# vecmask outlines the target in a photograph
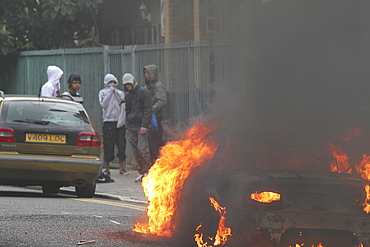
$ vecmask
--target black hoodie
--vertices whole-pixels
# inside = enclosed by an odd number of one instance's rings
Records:
[[[149,91],[146,89],[139,86],[134,78],[130,75],[131,79],[123,81],[123,84],[129,83],[133,85],[133,89],[127,93],[125,98],[126,106],[126,128],[129,128],[133,130],[138,131],[141,127],[150,128],[151,117],[152,113],[152,103]]]

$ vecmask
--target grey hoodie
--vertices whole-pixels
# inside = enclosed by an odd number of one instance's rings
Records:
[[[125,114],[122,115],[122,110],[121,108],[125,106],[122,103],[120,108],[119,104],[120,100],[124,99],[125,97],[124,93],[120,90],[115,87],[116,86],[109,85],[107,84],[111,81],[115,81],[117,86],[118,82],[118,81],[116,77],[115,76],[111,74],[107,74],[104,79],[105,88],[99,91],[99,101],[101,105],[102,109],[102,113],[103,122],[111,122],[118,121],[120,117],[123,118],[125,117]],[[121,121],[125,122],[125,119],[121,119]],[[123,109],[123,114],[125,111],[125,109]],[[122,126],[118,126],[116,127],[120,127]]]

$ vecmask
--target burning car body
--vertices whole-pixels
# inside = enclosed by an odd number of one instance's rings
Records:
[[[202,222],[203,234],[212,237],[217,230],[219,216],[207,201],[209,197],[214,198],[227,209],[226,220],[226,226],[231,228],[231,235],[228,244],[232,246],[295,246],[328,246],[337,247],[369,245],[370,235],[369,221],[370,217],[366,211],[368,204],[365,188],[369,185],[369,181],[356,174],[332,172],[324,166],[330,167],[330,163],[323,163],[321,158],[304,170],[297,165],[296,169],[263,169],[269,160],[261,153],[240,152],[241,144],[231,144],[232,140],[226,140],[219,148],[209,168],[205,170],[201,168],[189,178],[190,190],[186,192],[192,199],[185,198],[188,205],[184,208],[182,202],[180,207],[185,211],[185,225],[189,228],[193,228],[195,224]],[[195,219],[189,219],[192,214]],[[238,150],[239,154],[232,151]],[[262,144],[265,146],[274,144]],[[274,160],[275,164],[280,161]]]
[[[162,236],[177,236],[190,246],[275,246],[283,247],[312,246],[339,247],[370,246],[369,188],[367,156],[360,157],[361,161],[352,166],[348,157],[341,152],[338,144],[335,150],[329,142],[322,142],[303,147],[295,146],[283,146],[263,140],[242,136],[224,137],[212,132],[212,127],[197,124],[188,131],[184,140],[176,142],[164,147],[161,158],[156,163],[143,183],[149,202],[147,215],[149,219],[147,223],[138,223],[134,231]],[[172,166],[166,167],[169,156],[172,160]]]

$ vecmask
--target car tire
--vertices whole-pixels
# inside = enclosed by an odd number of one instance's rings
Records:
[[[90,187],[75,187],[75,189],[77,197],[82,198],[90,198],[94,196],[96,188],[96,185],[94,185]]]
[[[58,194],[60,190],[60,187],[59,186],[47,185],[43,185],[42,188],[43,194],[47,195],[51,195]]]
[[[220,199],[216,190],[210,188],[209,183],[207,179],[207,175],[203,173],[201,169],[196,169],[185,182],[184,186],[181,193],[176,219],[178,227],[175,237],[178,241],[189,245],[194,244],[194,235],[198,226],[202,224],[200,231],[204,234],[205,238],[209,236],[212,237],[216,232],[219,220],[219,213],[215,211],[210,202],[209,197],[212,197],[218,200]]]

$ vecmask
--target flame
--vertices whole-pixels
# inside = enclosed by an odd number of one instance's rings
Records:
[[[365,154],[363,154],[363,160],[357,165],[355,167],[358,173],[360,173],[363,178],[369,180],[370,180],[370,156],[368,156]]]
[[[365,154],[363,154],[363,159],[359,164],[355,166],[356,170],[363,178],[369,180],[370,182],[370,156],[368,156]],[[370,213],[370,185],[366,185],[364,189],[365,190],[366,196],[365,200],[363,204],[364,208],[363,209],[367,214]]]
[[[227,212],[225,207],[221,207],[215,199],[211,197],[209,197],[211,204],[215,209],[215,210],[219,212],[220,216],[220,220],[218,226],[218,227],[213,245],[214,246],[224,245],[227,241],[228,236],[231,236],[231,228],[225,227],[226,216],[225,216]],[[196,229],[197,233],[198,231],[199,233],[194,235],[195,240],[198,246],[199,247],[212,247],[212,245],[208,245],[208,243],[203,241],[203,233],[201,233],[200,229],[202,225],[201,223]],[[214,239],[210,238],[208,239],[212,240]]]
[[[368,214],[369,212],[370,214],[370,185],[367,185],[365,186],[366,198],[363,204],[364,208],[363,210]]]
[[[142,184],[145,195],[148,199],[147,214],[148,222],[137,222],[133,230],[140,233],[150,233],[159,236],[165,236],[170,237],[176,229],[174,221],[174,215],[178,206],[178,200],[185,180],[193,170],[197,167],[204,165],[206,161],[211,159],[216,151],[217,143],[209,138],[205,138],[209,133],[215,130],[217,126],[204,122],[197,122],[181,136],[181,140],[168,143],[163,147],[159,158],[149,171],[148,175],[144,178]]]
[[[200,232],[200,227],[201,229],[202,225],[201,223],[196,229],[197,233],[198,231],[199,233],[194,235],[194,237],[198,247],[209,247],[208,243],[206,241],[204,244],[203,237],[204,234]]]
[[[266,203],[272,203],[274,201],[279,201],[281,197],[281,195],[277,193],[273,192],[268,192],[264,191],[266,192],[256,193],[252,193],[250,196],[250,198],[259,202]]]
[[[319,243],[318,245],[313,244],[315,245],[311,245],[311,247],[325,247],[321,244],[323,243]],[[295,244],[295,247],[302,247],[306,244],[302,243],[300,244]]]
[[[225,222],[226,218],[225,213],[226,215],[226,208],[219,205],[215,199],[210,197],[211,204],[212,204],[216,211],[218,211],[220,215],[220,220],[218,226],[217,235],[216,233],[214,245],[223,245],[225,244],[227,240],[227,236],[230,236],[231,234],[231,229],[226,227],[225,226]]]
[[[330,148],[332,154],[336,161],[331,163],[331,169],[333,172],[344,173],[342,172],[351,173],[350,165],[348,161],[348,155],[344,153],[341,149],[339,145],[335,145],[331,143],[327,142],[326,143]]]

